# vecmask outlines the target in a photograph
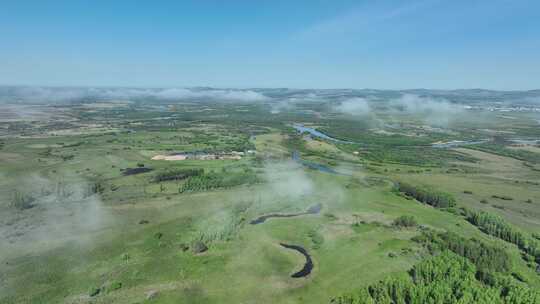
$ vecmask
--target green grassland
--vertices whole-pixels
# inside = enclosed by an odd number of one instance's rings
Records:
[[[488,144],[451,149],[433,149],[430,144],[436,141],[483,138],[483,129],[506,129],[521,135],[538,136],[530,122],[495,124],[490,116],[468,127],[457,121],[454,134],[425,132],[416,136],[372,132],[371,128],[331,114],[318,118],[310,114],[290,112],[271,117],[264,105],[186,104],[177,105],[174,109],[133,105],[87,111],[78,106],[68,106],[79,123],[105,126],[106,131],[58,132],[51,126],[37,131],[34,123],[2,139],[0,154],[0,303],[328,303],[336,297],[356,291],[384,279],[405,276],[406,272],[434,254],[415,239],[426,231],[447,232],[500,248],[508,254],[511,269],[503,275],[528,288],[540,290],[540,278],[534,262],[527,264],[518,246],[486,233],[469,222],[459,210],[464,208],[496,214],[529,237],[540,231],[540,172],[534,169],[539,159],[537,154],[515,155]],[[394,184],[401,181],[433,188],[453,195],[457,205],[449,209],[438,209],[400,194]],[[167,161],[150,159],[155,155],[185,152],[224,153],[256,149],[256,154],[246,154],[239,160],[232,159]],[[294,122],[309,123],[337,138],[355,140],[356,144],[342,144],[297,134],[289,125]],[[314,270],[305,278],[291,278],[305,263],[301,254],[281,247],[280,243],[296,244],[305,248],[313,260]],[[320,213],[288,218],[273,218],[253,226],[250,221],[264,214],[302,212],[315,204],[323,205]],[[199,169],[203,175],[158,182],[154,179],[158,173]],[[305,160],[335,169],[339,174],[315,170],[290,160],[294,150]],[[392,223],[402,215],[412,215],[418,224],[414,227],[398,227]],[[14,192],[29,196],[27,208],[13,206]],[[410,133],[420,118],[410,116],[400,133]],[[200,180],[213,180],[212,187],[192,187],[179,191]],[[196,242],[203,242],[208,251],[194,252]],[[135,167],[147,172],[125,174]]]

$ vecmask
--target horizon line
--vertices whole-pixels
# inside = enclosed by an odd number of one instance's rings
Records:
[[[204,88],[222,90],[243,90],[276,89],[303,90],[350,90],[365,91],[369,90],[376,91],[412,91],[416,90],[437,91],[472,91],[476,90],[483,91],[508,92],[523,92],[540,91],[540,87],[532,89],[497,89],[477,87],[467,88],[453,88],[449,89],[437,88],[425,88],[421,87],[411,88],[371,88],[367,87],[361,88],[342,87],[326,88],[310,88],[278,86],[272,87],[256,86],[234,87],[204,85],[186,86],[145,86],[113,85],[47,85],[11,84],[0,84],[0,87],[34,87],[59,89],[66,88],[99,88],[97,89],[106,88],[142,89],[172,89],[176,88],[189,89],[200,89]]]

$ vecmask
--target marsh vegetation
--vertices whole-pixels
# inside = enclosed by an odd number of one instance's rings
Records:
[[[416,111],[405,105],[411,92],[383,91],[257,89],[252,92],[266,97],[255,101],[143,97],[120,103],[103,97],[42,104],[9,103],[9,111],[28,112],[23,119],[0,116],[0,303],[246,303],[258,299],[266,303],[533,303],[540,300],[540,204],[540,159],[537,142],[515,143],[514,138],[540,138],[536,112],[511,112],[517,119],[502,118],[499,112],[478,106],[500,102],[500,95],[479,102],[471,92],[422,92],[421,102],[435,94],[460,115],[447,115],[435,109]],[[368,109],[355,106],[358,99],[369,104]],[[438,147],[432,143],[457,143],[468,143]]]

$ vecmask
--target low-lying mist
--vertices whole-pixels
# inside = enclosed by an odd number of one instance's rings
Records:
[[[73,240],[81,245],[92,243],[95,233],[102,231],[112,220],[112,215],[104,206],[98,193],[93,190],[94,185],[88,181],[67,177],[59,179],[52,179],[37,175],[33,175],[24,179],[14,191],[31,199],[30,205],[23,210],[10,207],[1,218],[0,237],[5,244],[2,250],[17,252],[48,248]]]
[[[464,105],[453,103],[441,97],[436,98],[406,93],[397,98],[368,98],[358,97],[346,99],[341,101],[332,107],[332,111],[361,119],[371,118],[373,126],[378,125],[383,125],[382,115],[400,119],[399,116],[412,116],[423,121],[428,124],[436,126],[446,126],[465,110]]]
[[[168,101],[187,100],[239,101],[240,102],[257,101],[263,101],[268,99],[268,97],[258,92],[252,90],[232,89],[194,88],[124,88],[68,87],[0,87],[0,102],[45,103],[55,103],[78,102],[92,100],[160,100]]]
[[[313,183],[302,168],[302,166],[290,160],[286,160],[278,162],[270,162],[265,165],[264,176],[269,188],[270,192],[275,194],[276,197],[281,197],[295,200],[307,195],[311,195],[314,191],[314,187]]]
[[[390,100],[390,107],[395,111],[412,115],[419,115],[426,122],[433,125],[443,126],[447,126],[450,121],[455,117],[460,114],[465,110],[463,105],[454,104],[443,98],[435,98],[422,96],[411,94],[404,94],[399,98]]]
[[[367,115],[371,113],[371,108],[369,104],[368,99],[360,97],[355,97],[357,98],[352,98],[341,101],[338,105],[334,106],[334,111],[346,114],[355,115],[359,116],[362,115]]]

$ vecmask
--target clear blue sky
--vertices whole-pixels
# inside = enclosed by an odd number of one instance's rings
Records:
[[[443,1],[428,0],[414,1],[281,1],[277,0],[221,1],[121,1],[79,0],[51,1],[0,0],[0,84],[174,87],[181,86],[333,88],[461,88],[526,89],[540,88],[540,0]]]

